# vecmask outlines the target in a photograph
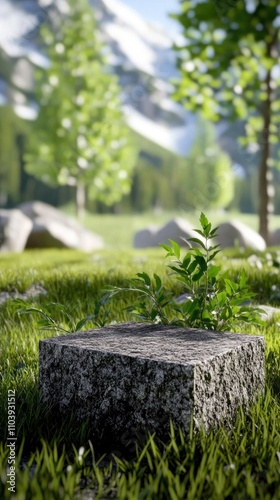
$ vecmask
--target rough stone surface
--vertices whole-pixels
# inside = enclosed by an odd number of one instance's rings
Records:
[[[39,383],[42,402],[53,407],[63,415],[73,411],[78,421],[89,417],[97,432],[108,429],[118,437],[128,432],[156,431],[160,435],[168,435],[170,418],[176,427],[180,426],[184,431],[188,432],[192,412],[196,428],[203,423],[207,429],[226,419],[233,419],[236,408],[240,403],[246,407],[264,388],[264,337],[256,336],[242,335],[137,323],[125,323],[104,328],[40,341],[40,360]]]
[[[91,251],[97,249],[103,248],[104,244],[102,238],[92,232],[87,230],[81,225],[55,208],[45,203],[37,201],[33,201],[19,205],[19,209],[28,217],[32,220],[32,228],[26,244],[26,248],[48,248],[52,247],[61,248],[71,248],[86,251]]]
[[[246,225],[238,221],[234,220],[229,222],[223,223],[219,225],[216,241],[220,244],[222,248],[233,247],[237,244],[241,247],[250,248],[255,250],[262,251],[266,249],[266,244],[263,238],[255,231]]]
[[[0,250],[6,252],[20,252],[24,249],[29,235],[32,229],[32,224],[31,220],[20,211],[21,210],[14,209],[10,210],[0,210]]]

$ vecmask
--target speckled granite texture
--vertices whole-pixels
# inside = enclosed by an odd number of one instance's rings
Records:
[[[41,399],[44,404],[51,405],[62,414],[73,412],[79,421],[89,417],[97,432],[108,429],[117,435],[129,432],[155,431],[160,435],[168,434],[170,418],[176,426],[188,432],[192,412],[196,428],[203,422],[207,430],[221,420],[233,418],[235,410],[240,403],[246,406],[264,389],[264,338],[259,336],[242,335],[137,323],[124,323],[100,329],[48,339],[40,341],[40,365],[39,380]]]

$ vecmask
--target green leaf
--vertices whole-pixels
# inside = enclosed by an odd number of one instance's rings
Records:
[[[179,260],[180,258],[180,251],[181,253],[180,245],[175,241],[171,239],[168,240],[171,242],[173,249],[174,254]]]
[[[154,321],[156,318],[158,314],[158,313],[157,309],[153,308],[151,311],[151,321]]]
[[[188,253],[184,258],[182,263],[182,267],[185,269],[188,268],[189,265],[191,261],[192,256]]]
[[[56,324],[55,322],[51,322],[47,320],[38,320],[38,326],[41,327],[49,327],[53,328]]]
[[[193,229],[193,231],[197,232],[199,234],[204,237],[205,237],[205,236],[204,232],[199,229]]]
[[[224,281],[225,283],[226,291],[229,296],[233,295],[238,289],[238,285],[233,282],[232,280],[226,279]]]
[[[210,231],[209,236],[212,238],[216,236],[217,236],[217,231],[220,229],[217,227],[215,228],[214,228]]]
[[[211,252],[214,250],[218,249],[222,246],[220,244],[216,244],[218,245],[210,246],[208,247],[208,251]],[[218,252],[215,253],[215,254],[216,255]]]
[[[168,245],[163,243],[160,243],[160,246],[170,254],[172,254],[172,250],[171,246]]]
[[[148,274],[144,272],[140,273],[135,274],[140,277],[139,278],[143,280],[148,287],[152,286],[151,285],[151,280]]]
[[[220,250],[218,250],[212,253],[211,254],[208,258],[208,262],[209,262],[214,259],[217,254],[220,253]]]
[[[189,265],[188,269],[187,269],[190,274],[192,274],[198,265],[198,264],[197,260],[195,260]]]
[[[156,283],[156,290],[160,290],[162,286],[162,282],[160,278],[157,274],[155,274],[153,275]]]
[[[186,315],[189,315],[193,313],[196,308],[196,304],[195,302],[191,300],[187,300],[182,306],[183,313]]]
[[[209,278],[213,278],[217,276],[221,269],[221,266],[211,266],[208,270],[208,276]]]
[[[207,225],[204,229],[205,235],[207,238],[209,234],[212,226],[210,222],[208,225],[207,223]]]
[[[204,272],[201,268],[194,276],[193,274],[192,280],[195,282],[200,280],[204,273]]]
[[[191,249],[192,253],[196,254],[194,255],[199,255],[203,257],[203,254],[199,248],[194,247],[194,248]]]
[[[188,270],[185,270],[184,268],[176,266],[170,265],[171,266],[167,266],[174,271],[174,274],[179,274],[185,276],[187,276]]]
[[[194,257],[195,261],[199,263],[198,264],[200,267],[202,271],[203,272],[207,271],[207,264],[206,259],[202,256],[198,255]]]
[[[217,298],[220,306],[222,306],[226,304],[227,302],[227,296],[225,291],[224,291],[217,293]]]
[[[197,238],[193,237],[192,238],[188,238],[188,241],[197,243],[205,250],[207,250],[205,245],[203,241]]]
[[[75,328],[75,332],[77,332],[83,328],[83,327],[87,322],[91,321],[96,318],[97,315],[94,313],[92,314],[87,316],[82,319],[76,323]]]
[[[65,306],[59,303],[53,302],[51,302],[50,305],[51,305],[61,312],[65,313],[67,310]]]
[[[201,226],[202,227],[204,231],[206,229],[209,224],[209,222],[207,218],[203,212],[201,212],[200,219],[199,218]]]

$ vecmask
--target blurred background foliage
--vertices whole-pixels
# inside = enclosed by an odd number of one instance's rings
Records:
[[[249,128],[245,126],[244,115],[234,125],[226,118],[227,130],[218,140],[215,127],[204,118],[199,118],[198,131],[188,154],[184,156],[177,155],[134,131],[130,132],[131,141],[136,149],[136,160],[125,159],[130,179],[124,191],[119,186],[115,191],[124,196],[121,200],[111,199],[109,207],[106,199],[87,193],[87,209],[92,212],[107,213],[118,213],[141,212],[149,210],[186,210],[214,208],[239,211],[245,213],[254,213],[259,209],[256,194],[258,183],[258,167],[261,157],[261,148],[243,150],[237,146],[237,138],[244,133],[254,132],[251,143],[260,144],[260,124],[257,116],[252,115]],[[0,106],[0,207],[12,207],[23,201],[37,199],[59,206],[68,205],[75,201],[75,188],[60,179],[57,186],[45,184],[39,168],[42,157],[38,136],[38,122],[21,119],[8,104]],[[224,1],[210,7],[211,17],[202,11],[203,3],[181,1],[174,5],[174,10],[182,9],[178,20],[186,30],[193,30],[193,43],[189,31],[184,32],[185,45],[180,54],[184,71],[180,91],[186,97],[191,90],[191,76],[197,76],[187,64],[194,63],[194,56],[188,59],[191,47],[198,52],[199,43],[207,45],[203,37],[198,41],[194,30],[202,28],[201,23],[215,22],[215,29],[225,25],[225,16],[233,16],[233,8],[241,17],[241,10],[245,8],[247,21],[252,20],[258,34],[260,47],[262,43],[262,32],[253,21],[258,15],[246,1],[239,2],[237,7]],[[269,170],[272,174],[275,191],[275,213],[280,212],[280,194],[278,166],[272,161],[277,155],[276,144],[271,153]],[[103,57],[102,48],[96,45],[96,35],[100,26],[96,26],[92,33],[88,27],[85,47],[79,49],[81,60],[87,61],[91,34],[96,60]],[[228,38],[222,44],[217,31],[216,44],[218,53],[209,59],[215,66],[217,85],[222,83],[221,65],[218,56],[226,45],[232,47],[233,41]],[[251,84],[250,75],[255,67],[256,53],[245,54],[243,49],[242,64],[250,65],[240,78]],[[270,7],[262,23],[271,22],[272,16],[278,32],[278,12],[277,1],[259,2],[263,7]],[[232,94],[225,88],[223,97],[227,102],[223,109],[227,110],[238,101],[241,107],[239,83],[234,82],[236,87]],[[8,81],[12,74],[9,59],[0,47],[0,75]],[[55,56],[68,55],[57,53],[61,33],[58,29],[56,37],[49,41],[49,56],[53,65]],[[46,115],[39,115],[46,133],[52,141],[53,125]],[[37,31],[31,38],[46,52],[46,42]],[[76,17],[76,26],[70,36],[69,49],[71,53],[71,37],[78,38],[80,20]],[[27,161],[27,141],[33,142],[33,162]],[[112,152],[108,153],[108,143],[107,138],[100,150],[100,155],[109,157]],[[196,100],[200,93],[196,92],[195,110],[207,105],[206,92],[203,103]],[[115,86],[114,94],[117,101],[120,89],[115,78],[110,73]],[[41,94],[38,103],[45,99],[41,84],[34,93]],[[46,69],[41,71],[41,80],[51,76]],[[274,58],[279,69],[279,50],[275,51]],[[60,94],[67,102],[67,93],[64,86]],[[273,112],[277,115],[277,101],[275,96]],[[214,100],[208,82],[208,98]],[[86,0],[80,4],[87,12],[88,6]],[[276,137],[277,132],[271,127],[271,136]],[[209,68],[201,74],[209,77]],[[195,13],[195,17],[187,15],[187,11]],[[27,95],[32,96],[34,90],[28,90]],[[60,149],[68,149],[64,143]],[[52,28],[59,22],[56,18]],[[238,27],[234,35],[239,36]],[[255,96],[249,97],[253,103]],[[117,119],[121,122],[121,112]],[[58,70],[59,62],[57,58],[56,63]],[[88,184],[92,184],[89,175]],[[123,135],[127,133],[124,126]],[[206,28],[201,32],[208,33]],[[253,51],[253,46],[248,49]]]
[[[125,125],[121,107],[120,92],[116,76],[109,71],[103,53],[103,46],[99,38],[92,10],[86,0],[80,0],[78,4],[73,0],[69,0],[69,12],[66,19],[57,17],[53,26],[43,25],[41,31],[42,39],[47,48],[46,53],[50,62],[48,68],[37,70],[36,99],[39,105],[39,112],[27,141],[26,153],[24,158],[26,171],[50,186],[73,186],[75,191],[76,213],[78,217],[82,216],[85,209],[86,199],[100,200],[106,205],[111,205],[130,191],[131,177],[135,154],[129,136],[129,129]]]
[[[269,242],[269,219],[274,210],[274,187],[272,167],[279,168],[279,151],[280,97],[279,93],[280,73],[280,55],[279,51],[280,41],[280,9],[278,0],[250,0],[232,1],[182,0],[180,14],[175,16],[182,28],[184,42],[175,46],[180,77],[175,83],[176,88],[174,96],[190,110],[202,113],[204,117],[212,121],[218,121],[224,118],[234,121],[244,121],[245,126],[244,135],[239,141],[246,148],[259,153],[258,162],[259,179],[257,192],[258,196],[259,231],[265,240]]]

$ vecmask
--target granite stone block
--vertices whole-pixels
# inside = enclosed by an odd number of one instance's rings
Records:
[[[129,432],[157,432],[159,436],[168,435],[171,418],[174,425],[188,433],[192,414],[195,428],[203,424],[207,430],[221,421],[233,421],[236,409],[241,404],[246,408],[264,389],[264,338],[259,336],[216,332],[140,323],[125,323],[103,328],[41,340],[39,347],[40,354],[39,383],[42,404],[50,405],[63,415],[72,413],[79,422],[89,418],[96,431],[101,432],[108,429],[117,436]]]

